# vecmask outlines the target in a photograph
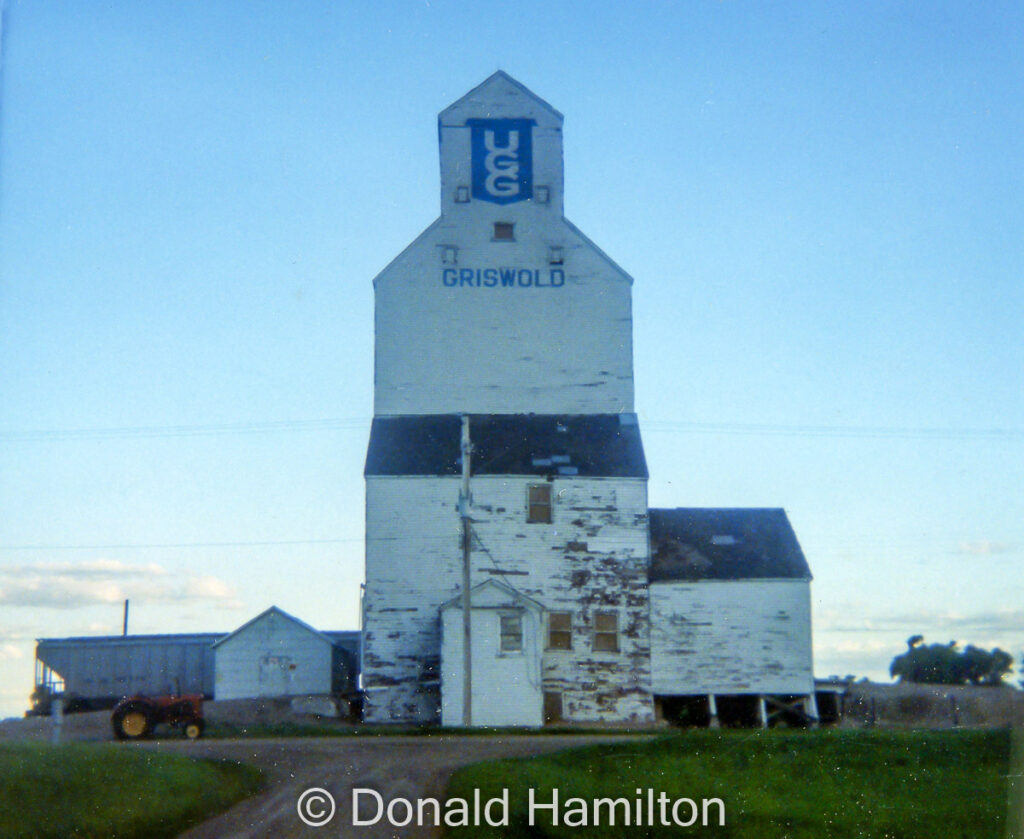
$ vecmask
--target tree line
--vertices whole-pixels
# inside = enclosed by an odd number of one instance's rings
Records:
[[[925,644],[923,636],[915,635],[907,640],[908,650],[895,657],[890,666],[890,675],[902,682],[953,685],[1004,686],[1004,677],[1011,671],[1014,661],[1012,656],[998,647],[988,651],[969,644],[962,650],[956,642]]]

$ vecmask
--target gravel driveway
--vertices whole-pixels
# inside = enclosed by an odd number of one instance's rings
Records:
[[[602,742],[622,742],[627,736],[576,735],[468,736],[437,736],[404,737],[400,736],[247,740],[154,741],[127,746],[195,756],[237,760],[261,767],[269,784],[267,790],[181,835],[185,839],[227,839],[231,837],[362,837],[368,839],[387,837],[427,837],[440,835],[434,828],[395,828],[382,823],[372,826],[352,826],[351,800],[353,786],[376,789],[386,802],[395,797],[414,799],[425,796],[440,797],[452,771],[463,765],[496,758],[533,755]],[[330,823],[320,828],[309,827],[300,820],[296,807],[301,792],[317,786],[332,794],[338,808]]]

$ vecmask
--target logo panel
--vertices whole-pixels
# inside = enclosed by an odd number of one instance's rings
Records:
[[[532,198],[533,185],[532,158],[532,128],[534,121],[530,119],[468,119],[467,124],[471,129],[471,152],[472,194],[473,198],[499,204],[507,204]]]

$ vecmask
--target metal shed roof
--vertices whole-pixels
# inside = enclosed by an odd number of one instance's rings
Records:
[[[334,647],[335,642],[327,635],[276,606],[273,605],[229,634],[222,637],[213,644],[215,648],[220,646],[234,638],[252,626],[271,615],[276,614],[307,631],[314,636]]]
[[[775,508],[678,508],[650,510],[651,557],[650,582],[680,580],[811,579],[811,571],[784,510]]]
[[[472,470],[473,475],[558,475],[592,477],[627,477],[646,478],[648,474],[636,414],[576,415],[470,415],[470,436],[473,445]],[[459,415],[377,417],[373,421],[365,469],[366,476],[430,475],[434,476],[459,475],[461,470],[460,449],[461,420]]]

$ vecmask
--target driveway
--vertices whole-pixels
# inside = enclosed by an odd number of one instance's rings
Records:
[[[268,789],[183,834],[181,839],[212,839],[276,837],[360,837],[364,839],[399,837],[428,837],[440,835],[433,827],[393,827],[382,822],[372,826],[353,826],[351,803],[353,787],[373,789],[380,793],[386,803],[396,796],[412,800],[426,796],[440,798],[451,773],[461,766],[490,759],[541,754],[600,742],[623,742],[631,737],[622,735],[589,735],[455,736],[438,734],[429,736],[369,736],[249,740],[150,741],[129,746],[198,757],[228,759],[252,764],[264,771]],[[297,814],[297,802],[303,790],[319,786],[335,798],[337,810],[331,822],[320,828],[306,826]],[[312,813],[326,812],[326,801],[311,801]]]

